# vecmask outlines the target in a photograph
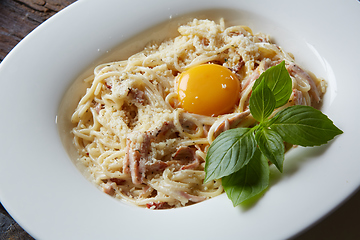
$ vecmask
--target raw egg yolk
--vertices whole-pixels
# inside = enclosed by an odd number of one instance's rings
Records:
[[[225,67],[215,64],[204,64],[193,67],[179,75],[177,89],[180,103],[182,108],[189,112],[202,115],[213,116],[228,113],[233,109],[239,98],[240,84],[235,74]]]

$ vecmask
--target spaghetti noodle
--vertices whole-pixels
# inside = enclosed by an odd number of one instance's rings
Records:
[[[108,194],[136,205],[154,209],[181,207],[215,197],[223,192],[220,179],[204,184],[203,180],[205,176],[204,167],[207,149],[216,136],[227,129],[241,126],[248,127],[255,123],[248,109],[248,102],[254,82],[263,71],[272,66],[284,61],[293,81],[293,92],[288,103],[283,108],[294,104],[313,105],[320,101],[326,89],[325,81],[317,78],[294,63],[294,57],[270,41],[269,36],[261,33],[253,34],[251,29],[245,26],[236,26],[226,27],[223,18],[218,25],[212,20],[194,20],[178,28],[180,35],[159,44],[155,43],[149,45],[142,51],[122,61],[103,64],[96,67],[92,76],[84,80],[89,86],[85,94],[81,99],[71,119],[75,126],[72,131],[74,135],[74,143],[80,154],[78,161],[85,165],[95,183]],[[176,89],[176,85],[180,74],[192,67],[208,63],[221,65],[231,70],[237,77],[240,82],[240,90],[237,103],[229,113],[216,116],[208,116],[187,112],[181,106]]]

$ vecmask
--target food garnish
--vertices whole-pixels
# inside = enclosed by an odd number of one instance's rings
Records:
[[[336,136],[343,133],[327,116],[320,111],[310,106],[296,105],[279,109],[287,103],[292,92],[292,81],[283,61],[279,64],[268,69],[260,75],[254,84],[249,103],[250,113],[257,122],[250,128],[236,128],[222,132],[211,144],[207,153],[205,167],[206,174],[204,183],[217,179],[222,179],[222,184],[228,197],[232,202],[236,206],[261,193],[269,186],[270,171],[269,162],[275,165],[278,170],[282,173],[285,151],[284,143],[303,146],[319,146],[325,144]]]

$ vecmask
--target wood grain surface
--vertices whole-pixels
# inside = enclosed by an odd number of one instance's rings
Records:
[[[76,0],[0,0],[0,63],[5,57],[16,45],[20,41],[28,34],[40,24],[53,15]],[[317,224],[294,238],[294,240],[341,239],[349,240],[356,239],[360,239],[360,229],[358,226],[360,222],[360,192],[358,192],[353,196],[343,205]],[[0,240],[12,239],[13,240],[29,240],[33,238],[22,229],[0,204]],[[279,231],[281,231],[282,226],[279,226]]]
[[[40,24],[53,15],[75,1],[73,0],[0,0],[0,60],[1,62],[4,58],[16,44]]]

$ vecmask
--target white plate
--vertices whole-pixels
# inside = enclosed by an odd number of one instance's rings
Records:
[[[267,1],[223,0],[219,1],[195,0],[170,1],[160,0],[117,1],[113,0],[80,0],[51,18],[26,37],[2,62],[0,68],[0,77],[3,101],[1,122],[0,197],[1,202],[20,225],[37,239],[153,239],[222,239],[235,237],[245,239],[284,239],[293,236],[325,215],[355,191],[360,184],[360,163],[357,153],[360,130],[358,126],[359,115],[356,97],[360,88],[357,63],[360,52],[359,42],[360,4],[356,0],[336,1],[293,1],[279,0]],[[273,173],[270,189],[250,208],[233,208],[231,202],[223,195],[196,205],[174,210],[152,211],[129,206],[102,193],[81,175],[69,157],[60,139],[56,122],[60,103],[65,93],[78,76],[91,66],[114,57],[109,54],[115,47],[138,34],[158,24],[168,23],[165,29],[154,28],[151,34],[132,43],[125,55],[140,50],[147,39],[163,37],[167,30],[174,30],[177,22],[183,22],[188,17],[207,17],[216,19],[221,15],[231,23],[246,24],[256,32],[260,31],[270,34],[278,44],[294,54],[300,64],[330,82],[322,110],[345,132],[328,146],[307,149],[298,148],[287,154],[283,174]]]

